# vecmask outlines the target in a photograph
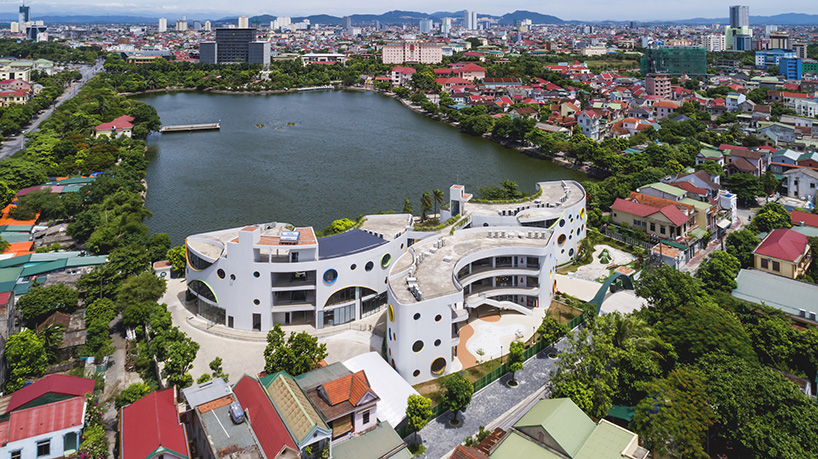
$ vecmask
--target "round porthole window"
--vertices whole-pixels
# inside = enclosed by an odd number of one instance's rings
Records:
[[[323,278],[326,283],[331,284],[335,282],[338,276],[337,270],[333,269],[327,269],[323,275]]]
[[[357,267],[357,265],[356,264],[352,264],[350,267],[350,270],[354,271]]]
[[[230,276],[230,280],[233,281],[237,280],[236,279],[236,278],[235,274],[231,274]]]
[[[256,270],[253,274],[253,275],[255,278],[259,278],[260,277],[260,273],[257,271]]]
[[[582,208],[579,215],[581,219],[584,219],[585,217],[585,210],[586,209]]]
[[[483,223],[483,227],[487,227],[490,225],[487,223]]]
[[[566,235],[564,234],[560,234],[558,237],[557,241],[559,245],[563,245],[566,241]]]
[[[440,322],[442,320],[442,316],[438,314],[438,315],[435,316],[435,322]]]
[[[445,371],[446,367],[446,361],[444,357],[439,357],[433,361],[431,365],[431,372],[436,375],[440,375]]]
[[[442,340],[438,339],[436,340],[435,340],[434,344],[436,347],[441,345],[441,341]]]
[[[220,279],[224,279],[225,277],[225,271],[222,269],[218,269],[217,271],[217,275]]]
[[[391,262],[391,255],[387,253],[387,254],[384,255],[381,260],[381,266],[384,268],[388,267]]]
[[[420,370],[416,369],[413,373],[413,377],[417,378],[420,374]]]
[[[400,247],[402,249],[404,249],[404,244],[402,243]]]
[[[254,305],[258,306],[259,304],[260,306],[260,300],[258,299],[254,299],[253,301]]]
[[[374,265],[375,264],[371,261],[370,261],[366,263],[365,268],[366,271],[370,271],[373,269]]]
[[[566,223],[564,219],[561,219],[559,223],[560,228],[561,227],[564,227],[565,223]]]
[[[574,256],[574,250],[573,248],[569,250],[569,256],[572,257]]]
[[[418,353],[423,349],[424,345],[423,341],[419,340],[415,342],[412,347],[413,352]]]
[[[419,320],[421,316],[421,314],[419,313],[415,313],[413,317],[414,320]]]
[[[394,309],[392,304],[389,304],[388,307],[388,317],[390,322],[394,322],[395,318]]]

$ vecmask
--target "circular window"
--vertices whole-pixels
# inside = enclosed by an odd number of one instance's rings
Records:
[[[338,276],[338,274],[336,270],[331,268],[331,269],[326,270],[324,274],[323,273],[323,278],[325,282],[331,284],[335,282]]]
[[[413,373],[413,377],[417,378],[420,374],[420,370],[416,369]]]
[[[441,345],[441,341],[442,340],[438,339],[436,340],[435,340],[434,344],[436,347]]]
[[[217,271],[217,275],[220,279],[224,279],[225,277],[225,271],[222,269],[218,269]]]
[[[414,320],[419,320],[421,316],[421,314],[419,313],[415,313],[413,317]]]
[[[388,355],[391,356],[391,349],[392,348],[388,349]]]
[[[230,280],[233,281],[237,280],[236,279],[236,278],[235,274],[231,274],[230,276]]]
[[[365,266],[365,269],[367,272],[372,270],[374,266],[374,263],[370,261],[371,262],[367,262]]]
[[[585,208],[582,208],[579,215],[581,219],[584,219],[585,217]]]
[[[395,368],[395,364],[394,359],[391,359],[391,365],[393,368],[393,369]]]
[[[557,288],[557,280],[555,279],[553,283],[552,291],[555,292],[556,292]]]
[[[446,361],[443,357],[439,357],[432,362],[431,367],[431,372],[436,375],[440,375],[445,371],[446,365]]]
[[[384,255],[381,260],[381,266],[384,268],[388,267],[391,262],[391,255],[387,253],[387,254]]]
[[[394,322],[394,309],[392,304],[389,304],[388,307],[388,317],[390,322]]]
[[[164,277],[162,278],[166,277],[167,273],[166,272],[162,272],[160,275],[160,277]]]
[[[259,304],[260,306],[260,300],[258,299],[254,299],[253,301],[254,305],[258,306]]]
[[[562,249],[561,252],[561,254],[564,254],[565,253],[565,249]]]
[[[424,345],[423,341],[419,340],[413,344],[412,349],[415,353],[418,353],[423,349]]]
[[[487,223],[483,223],[483,227],[487,227],[490,225]]]
[[[564,234],[560,234],[557,240],[558,244],[563,245],[566,241],[566,235]]]
[[[357,267],[357,265],[356,264],[352,264],[350,267],[350,270],[354,271]]]
[[[255,278],[259,278],[260,277],[260,273],[257,271],[256,270],[253,274],[253,275]]]
[[[566,223],[564,219],[561,219],[559,223],[560,228],[561,227],[564,227],[565,223]]]
[[[438,314],[438,315],[435,316],[435,322],[440,322],[442,320],[442,316]]]
[[[400,247],[402,249],[404,249],[404,244],[402,243]]]
[[[574,256],[574,250],[573,248],[569,250],[569,256],[572,257]]]

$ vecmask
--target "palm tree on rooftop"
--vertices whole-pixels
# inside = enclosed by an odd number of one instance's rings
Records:
[[[444,193],[439,189],[435,189],[432,193],[433,198],[434,202],[434,214],[437,214],[437,204],[442,204],[444,201]]]
[[[425,192],[422,196],[420,201],[422,213],[422,220],[426,220],[426,215],[428,211],[432,206],[433,202],[433,198],[430,192]]]
[[[405,199],[405,201],[403,207],[402,213],[407,214],[412,214],[413,212],[413,206],[409,199]]]

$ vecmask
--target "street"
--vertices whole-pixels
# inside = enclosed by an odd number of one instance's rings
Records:
[[[56,108],[66,101],[72,98],[77,94],[84,84],[103,69],[103,63],[99,61],[93,67],[84,66],[79,70],[82,74],[82,79],[72,84],[61,96],[57,98],[54,104],[33,118],[31,122],[25,127],[21,133],[7,138],[0,148],[0,160],[4,159],[20,151],[24,146],[26,138],[24,132],[34,132],[44,120],[48,119]]]

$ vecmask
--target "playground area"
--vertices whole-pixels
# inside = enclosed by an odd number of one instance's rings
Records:
[[[576,273],[581,276],[592,279],[605,279],[609,277],[613,268],[619,266],[627,265],[636,260],[635,256],[619,249],[603,244],[597,244],[594,249],[591,263],[577,268]]]
[[[487,362],[508,353],[510,343],[517,339],[525,341],[531,338],[542,321],[545,311],[536,309],[531,317],[512,312],[507,312],[500,315],[494,315],[473,319],[459,330],[460,342],[457,347],[457,358],[460,368],[465,369],[472,367],[481,362]]]

